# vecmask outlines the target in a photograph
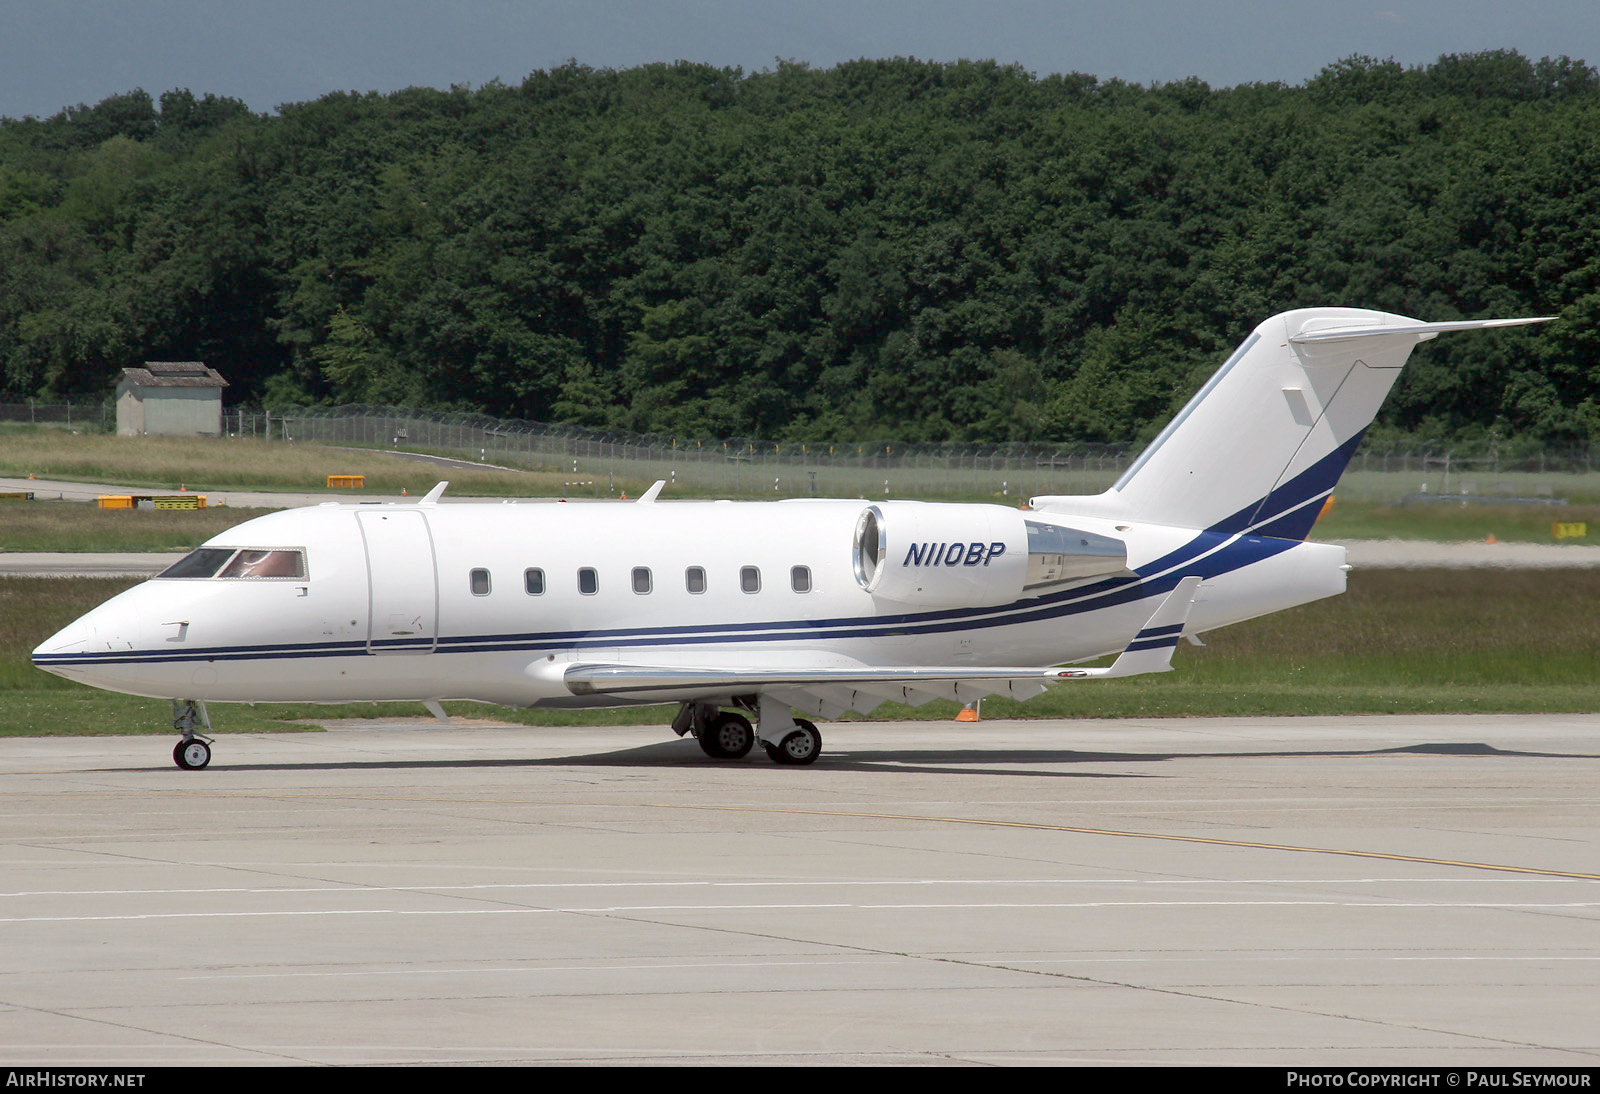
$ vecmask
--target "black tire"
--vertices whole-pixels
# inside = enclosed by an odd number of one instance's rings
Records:
[[[178,742],[173,751],[173,758],[177,766],[184,770],[197,770],[205,768],[211,760],[211,750],[208,744],[197,738]]]
[[[777,746],[767,746],[768,756],[779,764],[799,766],[813,764],[822,752],[822,737],[815,724],[803,719],[795,719],[796,729],[785,736]]]
[[[750,752],[757,738],[749,720],[734,712],[723,712],[712,719],[696,736],[704,753],[715,759],[740,759]]]

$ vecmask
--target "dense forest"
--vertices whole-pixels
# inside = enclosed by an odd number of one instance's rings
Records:
[[[821,71],[790,63],[757,74],[683,63],[612,72],[573,65],[533,73],[519,85],[328,96],[262,116],[213,94],[132,92],[45,118],[0,121],[0,390],[31,396],[98,396],[124,365],[147,359],[204,359],[230,377],[232,403],[401,403],[678,435],[829,439],[1114,441],[1149,435],[1262,317],[1290,307],[1329,304],[1383,308],[1431,320],[1560,313],[1549,327],[1437,341],[1419,356],[1385,411],[1384,428],[1459,438],[1492,433],[1548,442],[1600,442],[1600,76],[1583,62],[1498,52],[1448,56],[1416,69],[1354,56],[1297,85],[1133,84],[1078,74],[1040,77],[1002,64],[864,60]]]

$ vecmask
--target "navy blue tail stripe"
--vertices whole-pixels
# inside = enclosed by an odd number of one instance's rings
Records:
[[[1364,429],[1345,443],[1287,482],[1277,486],[1264,498],[1236,512],[1210,528],[1213,532],[1238,533],[1254,530],[1257,534],[1299,540],[1306,538],[1320,510],[1312,508],[1312,502],[1319,502],[1333,491],[1365,433]]]

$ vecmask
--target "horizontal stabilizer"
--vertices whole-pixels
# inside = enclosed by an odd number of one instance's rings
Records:
[[[1348,325],[1305,330],[1290,336],[1290,342],[1301,344],[1342,341],[1358,338],[1381,336],[1412,335],[1420,342],[1441,333],[1520,326],[1553,321],[1557,316],[1455,321],[1431,323],[1418,322],[1387,325],[1370,324]]]

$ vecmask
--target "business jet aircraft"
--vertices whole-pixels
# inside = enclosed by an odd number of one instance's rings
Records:
[[[1281,313],[1258,326],[1110,490],[1095,496],[1034,496],[1027,508],[897,501],[660,502],[660,482],[634,504],[440,503],[445,482],[414,503],[331,503],[258,517],[218,536],[149,581],[117,596],[46,640],[32,655],[38,667],[109,690],[173,699],[177,765],[203,769],[211,759],[207,702],[416,700],[443,719],[442,699],[467,699],[518,707],[592,707],[679,702],[673,730],[692,734],[711,758],[742,758],[758,741],[778,764],[811,764],[823,749],[814,721],[895,701],[1031,696],[1054,684],[1169,670],[1177,639],[1342,592],[1348,569],[1343,548],[1304,541],[1361,437],[1415,345],[1440,333],[1544,322],[1545,318],[1430,323],[1368,310],[1321,308]],[[1110,667],[1056,667],[1119,652]]]

